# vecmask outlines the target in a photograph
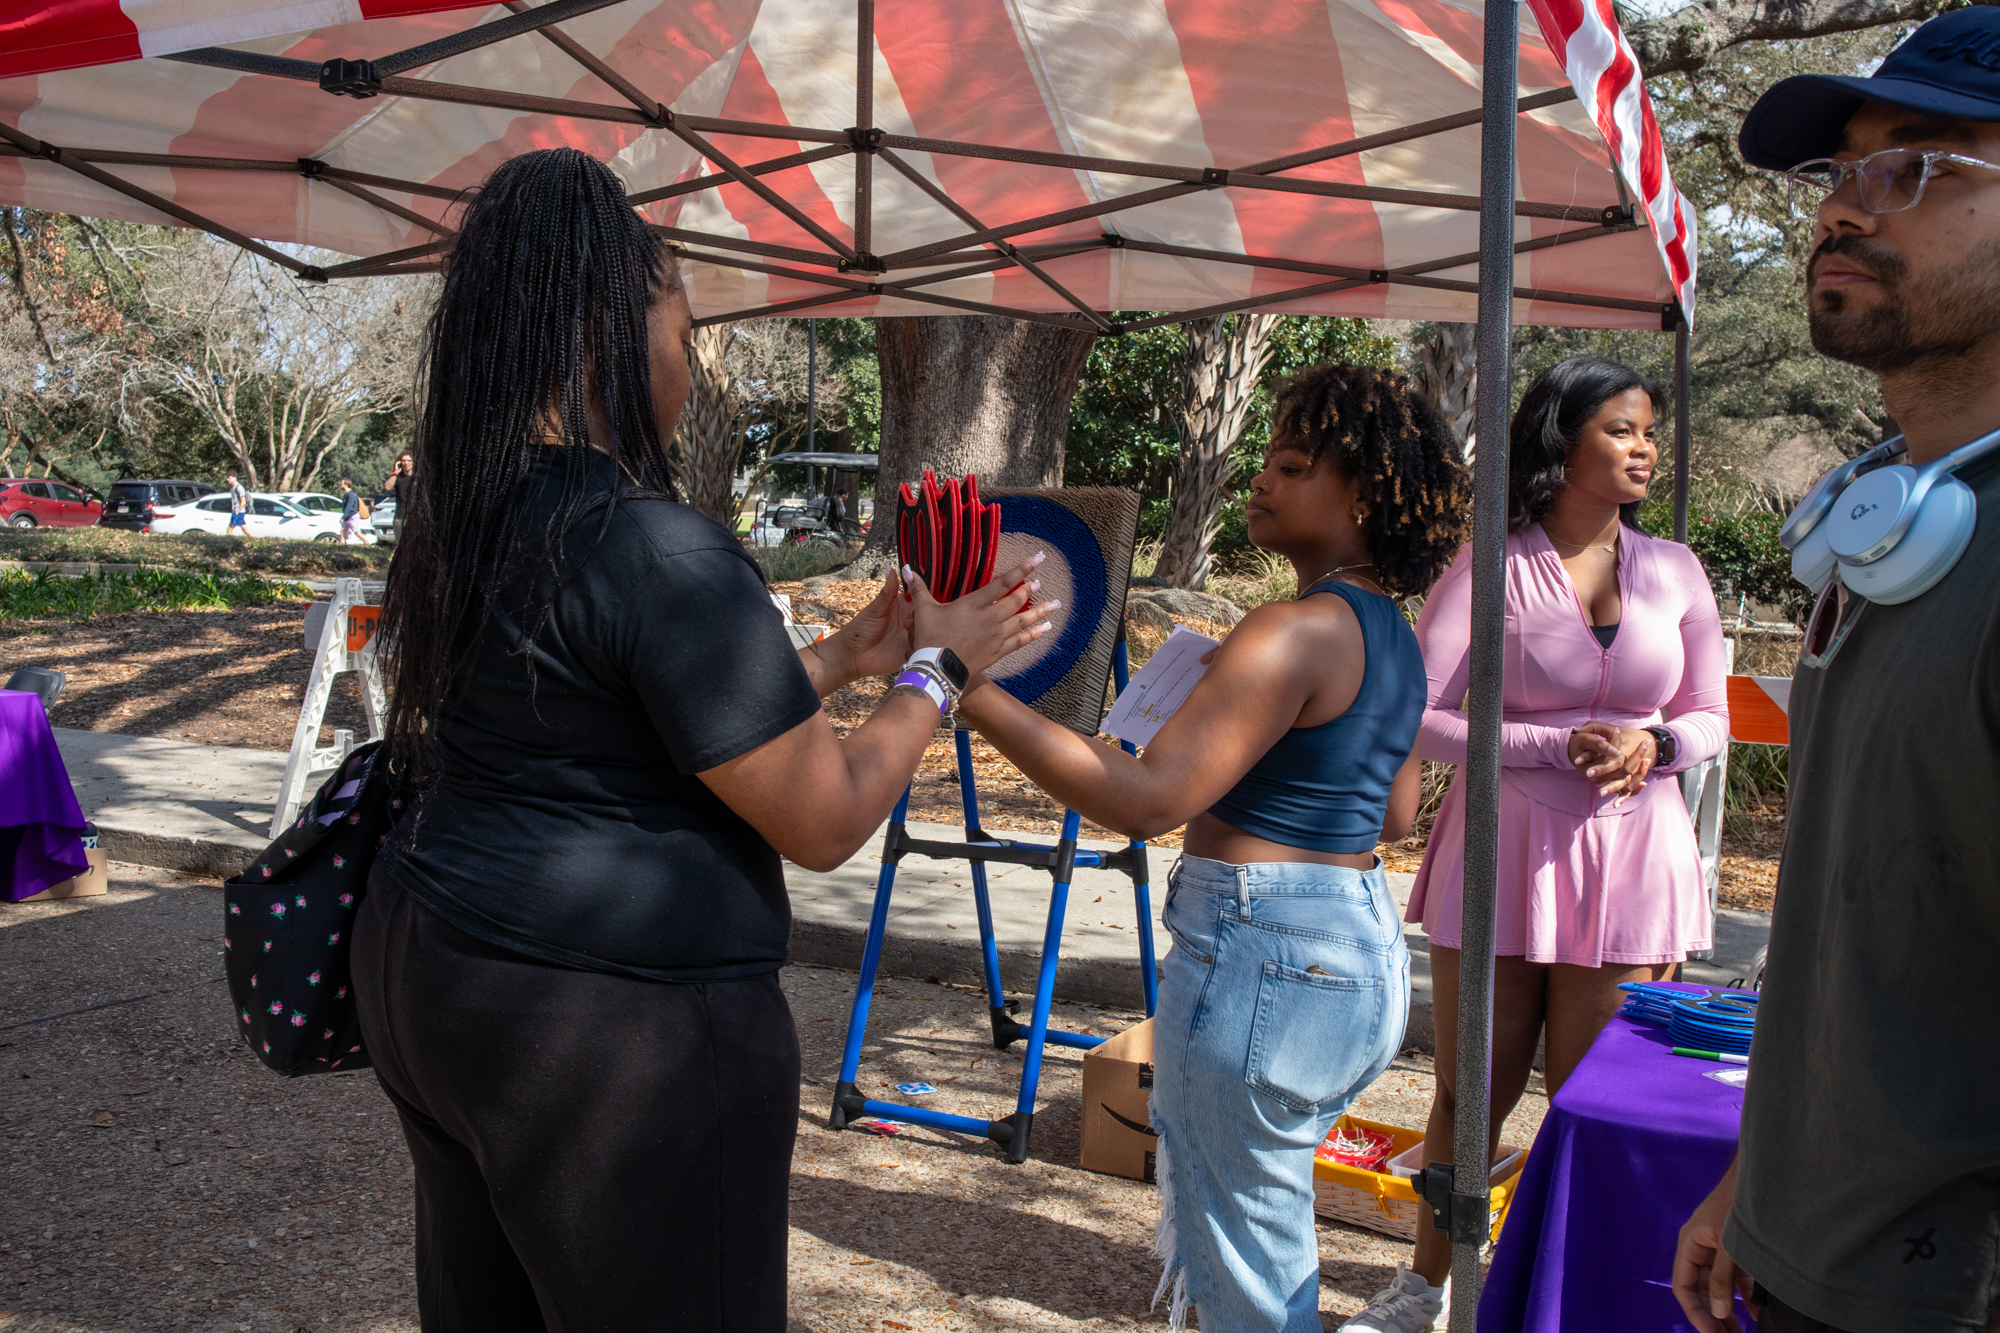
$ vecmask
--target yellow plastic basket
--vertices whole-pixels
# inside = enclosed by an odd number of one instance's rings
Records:
[[[1314,1157],[1315,1213],[1407,1241],[1415,1241],[1419,1221],[1429,1224],[1429,1207],[1419,1200],[1406,1173],[1376,1172]],[[1497,1239],[1528,1153],[1504,1144],[1491,1176],[1491,1237]],[[1425,1132],[1344,1115],[1336,1123],[1336,1131],[1361,1127],[1392,1139],[1397,1159],[1424,1143]]]

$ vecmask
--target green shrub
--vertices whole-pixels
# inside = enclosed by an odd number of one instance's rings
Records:
[[[95,527],[23,529],[0,528],[0,559],[26,561],[128,563],[157,567],[223,572],[250,572],[291,576],[380,575],[386,568],[393,549],[275,538],[247,539],[196,533],[173,535],[143,533]]]
[[[302,584],[279,582],[250,575],[143,568],[137,571],[67,576],[49,570],[0,572],[0,621],[81,620],[103,615],[140,611],[226,610],[312,596]]]
[[[750,553],[763,570],[768,583],[782,583],[799,581],[835,570],[851,561],[857,548],[838,549],[813,543],[787,541],[777,546],[750,548]]]
[[[1689,515],[1689,545],[1704,566],[1719,600],[1726,606],[1739,597],[1781,608],[1788,619],[1801,626],[1813,605],[1814,593],[1792,577],[1790,555],[1777,538],[1784,518],[1767,510],[1731,516],[1693,508]],[[1641,514],[1641,527],[1653,536],[1672,538],[1672,509],[1650,504]]]

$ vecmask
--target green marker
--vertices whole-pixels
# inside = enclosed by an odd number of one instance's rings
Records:
[[[1749,1059],[1747,1055],[1732,1054],[1688,1048],[1674,1047],[1671,1052],[1676,1055],[1748,1066]]]

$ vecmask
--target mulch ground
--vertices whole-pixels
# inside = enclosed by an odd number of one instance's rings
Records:
[[[93,899],[0,906],[0,1192],[0,1333],[415,1333],[411,1168],[392,1109],[367,1071],[285,1081],[261,1067],[236,1035],[218,960],[222,897],[217,883],[115,862],[109,894]],[[1029,1162],[1012,1167],[983,1139],[913,1128],[889,1138],[825,1128],[854,982],[848,971],[792,966],[782,976],[802,1045],[801,1117],[792,1170],[789,1333],[898,1329],[945,1333],[1159,1329],[1165,1318],[1148,1310],[1158,1271],[1149,1251],[1158,1198],[1152,1185],[1080,1170],[1081,1052],[1048,1047]],[[987,1119],[1012,1109],[1023,1048],[992,1049],[983,994],[963,987],[884,977],[878,985],[860,1083],[872,1095],[917,1078],[938,1086],[926,1104]],[[1331,1328],[1391,1278],[1407,1247],[1370,1231],[1321,1222],[1321,1310]],[[1429,1060],[1406,1052],[1358,1101],[1356,1114],[1396,1125],[1421,1126],[1434,1088]],[[1069,1030],[1111,1034],[1139,1020],[1135,1012],[1058,1003],[1054,1021]],[[1530,1143],[1547,1107],[1538,1078],[1506,1127],[1506,1142]]]
[[[304,602],[238,610],[113,615],[79,623],[0,626],[0,681],[25,666],[63,670],[68,679],[51,718],[56,726],[281,751],[290,748],[314,654],[304,644]],[[333,727],[366,730],[355,676],[337,676],[320,743],[331,744]]]
[[[59,726],[282,751],[289,749],[312,659],[303,639],[303,603],[232,611],[121,615],[70,625],[0,628],[0,681],[22,666],[54,667],[68,673],[67,685],[52,719]],[[1726,828],[1718,896],[1726,906],[1770,911],[1783,835],[1783,804],[1779,799]],[[983,824],[992,828],[1054,834],[1065,812],[976,734],[971,749]],[[910,814],[916,820],[959,825],[962,811],[954,741],[949,731],[938,732],[913,783]],[[878,585],[861,582],[837,582],[807,592],[802,584],[775,584],[773,590],[792,594],[796,620],[838,626],[869,602]],[[884,682],[872,679],[842,690],[826,702],[829,716],[842,735],[863,723],[884,694]],[[358,688],[352,675],[338,677],[319,743],[330,744],[334,727],[365,729]],[[1414,872],[1422,861],[1422,837],[1377,848],[1389,870]],[[1109,839],[1118,836],[1085,820],[1082,835]],[[1159,846],[1179,847],[1182,835],[1177,830],[1157,840]]]

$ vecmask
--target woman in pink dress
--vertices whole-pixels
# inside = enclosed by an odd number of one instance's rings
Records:
[[[1664,408],[1660,390],[1628,367],[1580,356],[1551,367],[1528,388],[1510,428],[1504,706],[1492,1050],[1492,1146],[1528,1081],[1538,1042],[1546,1035],[1545,1083],[1553,1097],[1621,1003],[1620,982],[1663,979],[1689,952],[1710,947],[1711,924],[1695,837],[1673,773],[1711,758],[1727,743],[1726,658],[1716,602],[1702,567],[1687,547],[1639,532],[1635,516],[1657,461],[1653,424]],[[1461,901],[1464,876],[1464,789],[1455,780],[1439,812],[1407,911],[1429,936],[1436,1035],[1436,1092],[1425,1140],[1447,1152],[1453,1140]],[[1430,593],[1417,627],[1429,685],[1418,750],[1425,760],[1462,764],[1466,755],[1471,579],[1468,547]],[[1421,1227],[1412,1263],[1345,1330],[1404,1333],[1430,1328],[1443,1302],[1452,1253],[1445,1233]]]

